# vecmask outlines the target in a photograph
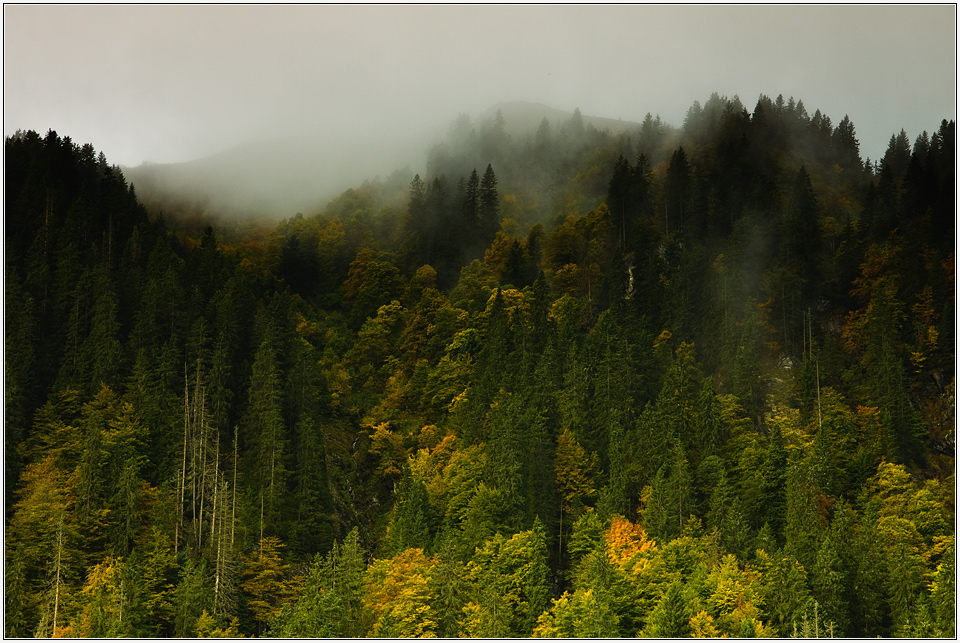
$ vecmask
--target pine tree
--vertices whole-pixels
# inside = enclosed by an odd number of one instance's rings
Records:
[[[485,479],[496,482],[497,488],[509,507],[505,522],[511,527],[515,529],[520,527],[523,508],[523,499],[527,491],[523,486],[524,478],[522,467],[523,461],[524,441],[522,401],[519,394],[504,394],[501,388],[501,394],[496,397],[492,403],[488,417],[489,435],[487,443],[489,447],[485,470]]]
[[[393,522],[390,531],[390,539],[393,551],[397,554],[414,547],[427,551],[431,548],[433,533],[433,520],[427,491],[421,478],[411,473],[409,465],[405,465],[399,486],[397,488]]]
[[[290,424],[293,428],[293,467],[291,474],[294,492],[289,499],[297,519],[289,522],[289,551],[296,556],[329,550],[334,538],[332,521],[333,503],[329,489],[326,452],[323,429],[319,426],[322,415],[322,400],[327,394],[316,351],[306,339],[299,337],[292,342],[290,364],[286,385]]]
[[[889,632],[890,622],[890,609],[888,605],[888,571],[885,563],[880,541],[881,536],[877,529],[877,514],[868,510],[861,518],[855,544],[858,555],[856,563],[854,589],[851,603],[857,606],[851,613],[853,635],[863,637],[885,636]]]
[[[455,550],[450,540],[445,540],[438,548],[437,562],[429,579],[432,586],[432,594],[437,597],[434,605],[437,621],[437,637],[452,638],[456,636],[459,628],[458,622],[463,613],[462,609],[466,601],[466,583],[464,579],[464,567],[462,562],[457,558]]]
[[[525,598],[525,613],[521,633],[525,636],[531,636],[538,617],[546,608],[549,601],[551,591],[549,582],[550,570],[548,565],[549,559],[545,527],[537,516],[531,531],[531,542],[530,563],[523,582],[522,592]]]
[[[678,580],[674,580],[670,585],[655,609],[651,614],[643,633],[646,637],[675,639],[690,636],[690,628],[689,621],[693,615],[682,584]]]
[[[477,196],[480,238],[486,245],[493,239],[500,225],[499,218],[499,204],[500,198],[497,189],[497,179],[493,169],[489,163],[479,185]]]
[[[689,215],[689,208],[691,172],[685,151],[680,146],[672,155],[665,182],[665,202],[664,206],[665,222],[665,232],[670,233],[671,227],[675,231],[682,230],[686,210]]]
[[[764,550],[764,556],[758,556],[758,564],[769,560],[768,566],[763,572],[762,576],[765,610],[769,617],[768,624],[774,628],[774,632],[780,636],[788,636],[811,600],[807,581],[808,575],[802,566],[794,560],[776,551],[768,556]]]
[[[670,519],[667,490],[667,479],[662,466],[657,472],[655,477],[651,484],[647,496],[643,514],[645,529],[651,536],[663,543],[668,542],[674,522]]]
[[[681,444],[674,448],[673,461],[665,492],[668,516],[664,537],[668,540],[680,535],[688,518],[694,514],[692,499],[693,483],[685,453]]]
[[[816,563],[817,551],[823,528],[817,509],[815,491],[807,463],[795,459],[789,466],[787,480],[786,523],[784,529],[785,551],[807,569],[813,569]]]
[[[832,445],[831,430],[829,425],[821,426],[814,439],[814,448],[811,458],[811,481],[824,497],[835,498],[839,492],[839,478]]]
[[[787,512],[787,454],[783,444],[782,436],[779,425],[775,423],[771,429],[770,441],[765,462],[763,468],[763,477],[760,487],[760,522],[769,524],[774,537],[780,540],[783,536]]]
[[[625,515],[629,513],[629,503],[627,491],[628,477],[627,447],[625,432],[621,420],[619,410],[615,409],[611,414],[609,430],[609,470],[608,483],[603,494],[605,501],[604,511],[609,515],[618,514]]]
[[[465,186],[464,199],[461,208],[461,214],[466,230],[472,233],[471,236],[480,234],[480,180],[476,170],[474,167]]]
[[[956,589],[955,566],[955,539],[951,538],[949,548],[944,552],[943,561],[938,567],[931,582],[931,594],[930,598],[932,618],[942,636],[948,637],[953,636],[956,630]]]
[[[733,392],[739,399],[745,410],[756,423],[761,413],[763,397],[761,385],[760,359],[761,355],[756,302],[751,298],[745,306],[741,332],[734,358],[732,386]]]
[[[522,481],[522,489],[526,497],[526,525],[531,519],[539,520],[541,515],[545,518],[553,515],[550,507],[557,507],[554,471],[554,448],[548,420],[543,411],[539,410],[540,404],[529,404],[523,415],[521,426],[522,434],[521,438],[522,444],[520,455]]]
[[[569,429],[565,429],[558,438],[555,463],[557,485],[561,498],[560,511],[561,515],[559,548],[562,552],[562,526],[563,514],[570,514],[573,510],[575,501],[581,501],[595,492],[590,471],[590,462],[584,450],[577,441]]]
[[[181,637],[191,637],[195,635],[197,622],[204,611],[211,611],[209,600],[211,596],[209,589],[206,559],[200,558],[198,563],[188,560],[181,570],[181,577],[175,591],[174,612],[174,636]]]
[[[4,613],[5,617],[4,632],[5,636],[13,638],[25,636],[26,632],[26,624],[25,611],[27,602],[24,551],[23,545],[19,544],[14,551],[12,556],[8,556],[8,566],[5,578],[5,608]]]
[[[6,508],[12,505],[14,487],[20,472],[20,462],[18,447],[26,434],[33,409],[39,405],[37,373],[38,369],[36,343],[38,330],[34,309],[34,299],[21,282],[16,273],[8,268],[5,286],[6,313],[5,320],[6,327],[4,349],[4,406],[5,470]]]
[[[842,168],[850,172],[860,172],[862,169],[862,163],[859,152],[859,143],[857,139],[854,126],[848,115],[845,115],[834,131],[833,136],[833,145],[838,163]]]
[[[848,606],[844,598],[844,586],[846,581],[840,568],[841,564],[829,534],[820,544],[815,563],[811,573],[811,588],[814,596],[820,605],[822,621],[832,623],[834,636],[841,637],[845,636],[848,630],[847,619]]]
[[[310,566],[300,596],[293,604],[279,612],[271,632],[281,637],[323,637],[346,638],[366,635],[371,625],[371,616],[364,600],[365,592],[364,574],[366,567],[364,559],[365,555],[359,543],[358,531],[355,527],[340,544],[335,542],[332,549],[324,556],[317,554]]]
[[[286,448],[286,429],[282,414],[280,376],[276,355],[269,341],[264,341],[258,350],[253,364],[248,396],[249,404],[245,419],[248,443],[253,445],[252,461],[258,504],[260,504],[260,533],[278,528],[281,493],[285,483],[284,453]]]

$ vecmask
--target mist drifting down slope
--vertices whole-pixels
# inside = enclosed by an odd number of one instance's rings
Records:
[[[253,141],[214,155],[181,163],[157,164],[149,163],[123,168],[124,176],[135,186],[138,196],[154,214],[162,212],[167,216],[200,216],[216,219],[226,217],[279,219],[289,217],[299,212],[307,215],[316,213],[332,198],[348,188],[358,186],[365,180],[386,177],[397,171],[424,174],[428,150],[441,140],[451,125],[438,125],[436,129],[419,134],[384,138],[337,137],[296,139],[283,137]],[[565,123],[574,114],[537,103],[503,102],[484,110],[473,122],[478,125],[489,124],[501,113],[508,136],[518,138],[533,134],[544,118],[555,124]],[[616,134],[638,132],[640,125],[635,122],[585,115],[584,124]]]
[[[378,176],[385,178],[389,173],[422,160],[428,141],[419,137],[409,136],[404,138],[371,140],[367,139],[276,139],[255,141],[206,157],[182,163],[160,164],[147,163],[123,169],[124,174],[135,187],[139,196],[151,211],[175,216],[179,214],[240,217],[284,218],[299,213],[314,214],[332,197],[346,189]]]

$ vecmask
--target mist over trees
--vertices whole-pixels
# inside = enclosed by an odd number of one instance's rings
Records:
[[[5,396],[5,636],[558,637],[955,636],[955,123],[946,120],[913,139],[895,132],[882,159],[861,159],[854,123],[809,111],[800,100],[760,97],[754,107],[714,94],[674,128],[653,115],[614,134],[580,113],[512,130],[509,105],[476,123],[462,115],[429,153],[424,173],[399,172],[346,189],[317,213],[238,234],[148,212],[121,172],[92,148],[55,133],[21,132],[5,140],[6,273]]]

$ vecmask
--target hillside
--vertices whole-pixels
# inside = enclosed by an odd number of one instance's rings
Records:
[[[251,142],[208,157],[179,163],[157,164],[148,163],[122,169],[124,176],[135,186],[139,199],[153,212],[181,218],[203,217],[226,224],[231,219],[262,218],[277,221],[300,212],[311,214],[317,212],[331,199],[346,189],[378,176],[386,179],[391,173],[422,160],[426,146],[419,137],[371,140],[345,140],[335,137],[301,140],[268,139]]]
[[[353,637],[922,637],[955,636],[955,123],[946,119],[912,141],[897,132],[877,164],[863,162],[853,122],[807,111],[801,100],[761,97],[752,109],[715,93],[674,128],[651,117],[618,133],[583,116],[501,105],[491,119],[460,119],[426,154],[425,171],[368,175],[318,207],[237,233],[160,216],[138,185],[94,150],[55,133],[25,132],[6,139],[5,474],[5,636],[154,637],[206,636]],[[509,119],[538,121],[531,135],[512,135]],[[304,171],[267,179],[295,189]]]
[[[122,167],[124,175],[135,187],[139,198],[151,212],[184,219],[201,218],[226,224],[228,219],[266,218],[275,221],[298,213],[311,214],[320,211],[327,202],[346,189],[378,176],[385,179],[394,172],[422,165],[426,151],[439,134],[371,140],[345,140],[335,135],[324,139],[298,140],[264,139],[247,143],[211,156],[179,163],[145,163],[135,167]],[[555,123],[567,122],[573,114],[537,103],[499,103],[478,116],[477,123],[492,122],[500,109],[505,120],[507,133],[520,139],[533,136],[544,118]],[[641,124],[584,115],[584,125],[615,134],[638,131]]]
[[[569,121],[574,112],[568,112],[537,103],[521,102],[503,102],[494,105],[483,112],[476,119],[479,124],[494,120],[499,110],[506,124],[506,130],[509,135],[520,137],[535,133],[544,118],[553,123],[563,123]],[[584,124],[601,131],[607,131],[615,135],[629,132],[635,134],[642,126],[638,123],[596,116],[582,115]]]

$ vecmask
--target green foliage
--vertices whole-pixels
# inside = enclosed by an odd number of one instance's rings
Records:
[[[180,637],[189,637],[195,634],[197,622],[204,611],[211,611],[211,595],[208,583],[206,561],[202,559],[198,565],[189,560],[183,567],[181,576],[175,592],[176,600],[174,606],[174,635]]]
[[[341,543],[336,543],[326,556],[317,555],[311,564],[296,601],[281,608],[271,626],[271,633],[284,637],[354,637],[364,635],[371,624],[369,613],[365,600],[366,591],[364,577],[366,566],[365,556],[359,542],[358,531],[354,528]]]
[[[538,638],[613,638],[619,635],[619,617],[611,608],[610,604],[591,589],[575,592],[572,596],[566,592],[558,599],[554,599],[550,609],[542,614],[533,635]]]
[[[661,638],[675,638],[688,637],[690,633],[689,621],[693,615],[680,582],[674,581],[668,588],[660,602],[650,616],[642,633],[644,637]]]
[[[249,442],[255,446],[253,458],[250,463],[258,494],[261,507],[260,534],[266,529],[275,530],[278,522],[281,497],[280,490],[284,485],[286,470],[284,466],[284,452],[287,447],[286,428],[282,413],[282,393],[279,371],[275,352],[268,341],[264,341],[258,350],[254,361],[248,394],[249,405],[245,418],[246,432]]]
[[[633,135],[599,131],[582,115],[512,137],[503,113],[475,127],[463,117],[430,155],[423,178],[402,172],[346,191],[314,215],[234,230],[145,211],[121,173],[93,150],[54,133],[19,132],[5,141],[6,242],[5,431],[6,534],[5,635],[133,637],[206,636],[636,636],[951,636],[955,631],[953,455],[955,124],[945,121],[914,144],[901,132],[877,166],[861,161],[853,122],[808,114],[801,101],[761,96],[751,114],[740,101],[715,95],[693,106],[679,130],[650,115]]]
[[[491,636],[513,633],[529,634],[536,619],[545,608],[548,595],[546,537],[541,526],[506,538],[498,534],[479,547],[465,569],[465,578],[470,586],[471,599],[463,609],[462,633],[472,636]]]
[[[402,479],[398,488],[394,517],[389,536],[394,551],[400,553],[416,546],[424,550],[429,550],[432,541],[433,523],[427,490],[422,480],[411,473],[409,467],[405,467]]]

